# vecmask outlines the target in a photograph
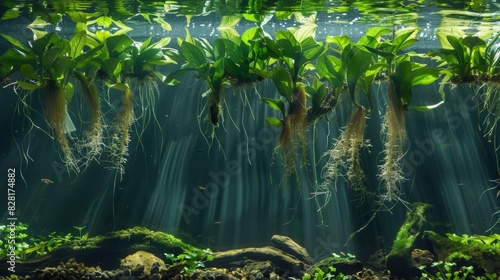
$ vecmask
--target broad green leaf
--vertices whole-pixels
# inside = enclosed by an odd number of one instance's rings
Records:
[[[23,64],[22,66],[21,64],[20,70],[21,74],[23,74],[26,78],[39,81],[40,79],[40,78],[36,73],[33,67],[29,64]]]
[[[303,23],[298,27],[298,28],[293,31],[293,34],[299,43],[302,42],[307,39],[310,38],[314,39],[315,37],[315,33],[317,28],[316,19],[316,13],[312,13],[307,19],[304,17],[299,18],[295,21]],[[295,13],[296,17],[297,18],[300,13],[296,12],[298,13]]]
[[[114,35],[121,35],[133,30],[133,29],[122,23],[121,21],[115,20],[114,23],[119,29],[116,31]]]
[[[161,48],[169,44],[171,40],[171,37],[165,37],[156,42],[151,45],[150,48],[157,48],[155,47]]]
[[[8,41],[15,46],[28,53],[30,53],[32,52],[31,49],[23,44],[18,40],[10,36],[5,34],[1,34],[1,36],[5,38]]]
[[[129,90],[129,86],[127,84],[123,83],[116,83],[114,84],[110,84],[109,87],[112,88],[125,92],[128,90]]]
[[[237,14],[235,15],[224,15],[222,18],[219,26],[218,29],[228,28],[232,28],[236,26],[240,21],[242,17],[241,15]]]
[[[248,29],[242,34],[241,39],[244,42],[248,45],[249,45],[251,41],[255,40],[257,38],[261,38],[262,30],[260,27],[254,27],[249,29]]]
[[[18,49],[10,48],[5,53],[0,56],[0,62],[6,65],[11,65],[17,68],[24,63],[31,63],[35,61],[35,58],[32,53],[27,53]]]
[[[395,70],[394,83],[396,90],[401,101],[403,105],[408,105],[412,98],[412,70],[411,63],[408,59],[398,64]]]
[[[114,36],[112,36],[106,39],[106,44],[111,56],[111,53],[115,53],[118,55],[122,54],[125,50],[131,46],[134,42],[130,37],[124,34],[120,35]],[[97,31],[96,34],[97,36]]]
[[[280,127],[283,125],[282,121],[276,118],[272,117],[267,117],[265,121],[266,121],[266,123],[273,126]]]
[[[111,58],[103,62],[102,69],[107,73],[108,77],[115,81],[119,78],[119,75],[122,69],[122,64],[121,64],[119,59],[115,58]]]
[[[221,39],[216,39],[213,44],[214,58],[216,60],[217,60],[224,57],[225,55],[225,45],[223,40]]]
[[[167,31],[172,31],[172,29],[171,25],[160,17],[157,17],[152,20],[158,23],[159,23],[162,28],[163,29]]]
[[[74,92],[74,87],[73,83],[69,82],[67,82],[65,88],[65,97],[66,101],[70,102],[73,96]]]
[[[37,84],[30,83],[23,81],[18,80],[17,83],[21,88],[29,91],[33,91],[38,89],[42,86],[41,85],[37,83]]]
[[[283,55],[280,49],[280,48],[275,41],[269,38],[265,37],[264,38],[264,42],[265,40],[266,47],[270,56],[277,59],[280,58],[282,58]]]
[[[432,105],[413,106],[411,106],[407,109],[411,110],[412,109],[422,112],[426,112],[434,109],[438,107],[444,103],[444,101],[440,101],[439,103]]]
[[[352,50],[354,54],[348,64],[346,70],[346,74],[347,82],[352,101],[356,103],[355,96],[355,89],[356,85],[366,71],[370,65],[369,61],[371,60],[372,54],[356,47]]]
[[[246,20],[258,23],[261,23],[264,18],[264,16],[262,15],[251,13],[253,14],[243,13],[242,15]]]
[[[278,21],[288,19],[292,16],[293,13],[289,11],[275,11],[275,17]]]
[[[184,57],[188,63],[189,63],[195,67],[199,68],[202,64],[206,63],[206,57],[204,53],[200,49],[190,42],[184,41],[181,46],[181,53]]]
[[[172,72],[168,74],[164,81],[164,83],[171,86],[179,84],[181,82],[177,79],[182,75],[190,71],[194,71],[196,69],[190,68],[185,68],[183,69],[177,70]]]
[[[261,101],[269,105],[271,108],[281,112],[284,117],[286,113],[285,105],[283,101],[279,99],[265,98],[261,98]]]
[[[149,37],[140,44],[140,50],[141,52],[146,49],[147,49],[151,42],[152,38],[151,36]]]
[[[387,34],[389,34],[394,31],[391,29],[387,27],[372,27],[368,29],[365,34],[367,36],[373,37],[377,39],[381,36]]]
[[[350,38],[349,37],[345,35],[339,36],[335,36],[333,37],[329,35],[327,35],[326,38],[326,42],[330,44],[334,44],[339,45],[342,51],[346,46],[351,44]]]
[[[87,17],[85,13],[84,12],[74,11],[69,11],[66,13],[71,20],[76,23],[86,23],[87,21]]]
[[[388,63],[392,62],[392,61],[396,55],[394,54],[396,53],[385,51],[380,49],[374,48],[367,46],[365,46],[366,49],[372,53],[373,53],[380,56],[384,57],[388,62]]]
[[[414,44],[417,40],[417,36],[420,29],[418,28],[413,27],[410,27],[402,29],[396,31],[395,34],[395,38],[394,38],[392,43],[395,47],[394,52],[404,49]]]
[[[82,52],[86,42],[86,36],[87,38],[86,32],[83,31],[75,33],[70,39],[69,42],[71,49],[70,57],[74,58],[78,57],[81,53]]]
[[[475,36],[466,36],[466,37],[462,39],[462,44],[467,47],[471,50],[475,48],[476,47],[482,46],[486,46],[486,45],[485,41],[484,41],[479,38]]]
[[[216,61],[213,65],[213,67],[215,70],[214,74],[212,76],[212,80],[211,82],[213,87],[216,92],[215,93],[219,98],[217,99],[220,99],[222,92],[221,88],[223,83],[223,79],[225,74],[224,63],[224,59],[222,58]]]
[[[423,67],[425,68],[420,68],[412,72],[412,85],[428,85],[432,83],[438,79],[440,75],[440,73],[439,69],[435,68],[431,68]]]
[[[277,32],[276,30],[276,40],[277,44],[280,48],[283,56],[286,57],[294,59],[295,58],[295,54],[299,54],[302,52],[301,47],[299,43],[291,32],[289,31],[278,30]]]
[[[286,69],[279,65],[276,65],[273,70],[273,74],[272,78],[275,85],[280,95],[282,95],[288,102],[292,102],[292,98],[291,95],[293,91],[293,85],[292,78],[289,73]]]
[[[106,16],[102,16],[96,19],[96,24],[105,28],[108,28],[113,22],[112,18]]]
[[[457,38],[450,36],[448,36],[446,37],[448,41],[453,48],[454,51],[453,52],[455,56],[460,64],[466,62],[465,59],[465,55],[464,53],[465,51],[461,42]]]
[[[60,54],[61,53],[61,49],[59,48],[55,48],[55,47],[47,50],[47,51],[42,57],[42,65],[45,67],[50,68],[55,60]]]

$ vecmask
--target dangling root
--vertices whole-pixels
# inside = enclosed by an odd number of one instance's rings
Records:
[[[213,126],[217,126],[221,115],[222,110],[222,106],[220,100],[218,100],[214,93],[211,92],[209,95],[209,100],[207,105],[209,109],[210,119],[211,122]]]
[[[282,157],[284,163],[285,177],[296,172],[295,158],[299,149],[302,149],[302,164],[306,165],[307,134],[306,136],[307,115],[306,100],[306,94],[304,88],[299,88],[293,95],[294,100],[290,104],[289,110],[287,115],[283,121],[282,130],[278,146],[281,150]]]
[[[384,142],[385,151],[384,164],[380,168],[378,176],[381,181],[385,186],[385,192],[380,197],[382,203],[387,202],[400,201],[400,191],[397,185],[404,180],[401,161],[405,153],[405,147],[407,140],[407,136],[405,126],[405,110],[397,96],[396,89],[393,80],[389,78],[389,82],[387,90],[387,99],[388,97],[386,113],[382,126],[382,135],[385,136]]]
[[[75,71],[74,73],[75,78],[80,82],[82,89],[82,93],[89,107],[90,115],[90,121],[88,129],[84,133],[83,139],[78,147],[81,153],[84,153],[85,163],[86,165],[101,154],[103,142],[103,131],[102,114],[99,95],[99,92],[96,86],[82,74]]]
[[[68,166],[78,171],[78,167],[74,156],[70,147],[69,142],[65,134],[64,128],[66,113],[66,89],[52,80],[48,80],[45,85],[46,111],[46,115],[48,122],[53,129],[55,134],[55,137],[59,143],[64,157],[63,162]]]
[[[484,124],[487,130],[485,135],[493,139],[495,149],[500,148],[500,144],[497,143],[497,126],[500,121],[500,85],[496,83],[489,83],[485,93],[482,97],[484,110],[486,110],[487,114],[485,118]]]
[[[364,133],[366,125],[365,112],[364,108],[359,108],[353,115],[350,120],[348,125],[344,128],[340,136],[329,151],[324,154],[329,156],[328,160],[323,170],[322,178],[325,180],[320,186],[321,189],[326,190],[332,185],[337,187],[338,180],[341,176],[341,169],[347,168],[347,177],[350,188],[354,190],[359,197],[367,192],[364,186],[365,176],[360,164],[360,149],[370,146],[369,140],[364,138]]]
[[[135,119],[133,109],[133,93],[128,86],[124,93],[121,109],[113,122],[111,130],[112,131],[111,136],[110,153],[111,161],[117,171],[120,175],[124,175],[124,166],[127,160],[128,152],[128,145],[130,141],[130,136],[129,131],[131,126]]]

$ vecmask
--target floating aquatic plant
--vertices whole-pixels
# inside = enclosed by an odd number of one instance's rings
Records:
[[[280,126],[282,130],[278,146],[281,151],[286,175],[297,172],[295,162],[297,151],[302,148],[302,163],[305,164],[305,154],[307,147],[307,138],[306,134],[307,118],[307,110],[305,86],[301,82],[305,72],[309,69],[309,66],[313,67],[310,62],[326,52],[326,48],[322,44],[317,42],[311,37],[302,38],[298,32],[292,33],[289,31],[276,31],[276,42],[265,36],[265,45],[270,56],[278,60],[278,64],[274,66],[271,76],[279,94],[286,100],[288,106],[282,120],[271,117],[266,119],[266,122],[271,125]],[[297,40],[301,37],[302,41]],[[268,101],[267,104],[271,105]]]
[[[365,46],[368,50],[382,59],[379,63],[382,67],[377,69],[380,71],[385,70],[388,80],[386,91],[387,99],[386,111],[383,120],[381,132],[384,145],[384,158],[383,163],[380,167],[378,177],[384,186],[384,190],[380,195],[381,202],[388,202],[401,201],[400,197],[401,193],[398,185],[405,179],[402,170],[401,162],[405,154],[407,142],[407,137],[405,121],[405,112],[410,109],[414,109],[422,111],[427,111],[440,105],[442,102],[435,105],[423,106],[409,106],[412,99],[412,87],[416,85],[426,85],[432,83],[439,77],[439,73],[437,69],[424,67],[425,65],[412,62],[408,53],[400,54],[401,50],[408,48],[417,42],[418,28],[406,28],[394,32],[392,40],[388,39],[370,46]],[[384,33],[390,33],[389,28]]]

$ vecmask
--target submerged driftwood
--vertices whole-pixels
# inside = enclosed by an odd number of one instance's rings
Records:
[[[229,268],[234,266],[244,260],[261,261],[270,261],[285,270],[289,271],[295,275],[299,276],[303,275],[303,271],[307,268],[305,264],[293,256],[273,247],[267,246],[266,247],[252,248],[253,247],[248,248],[238,249],[214,253],[214,259],[205,265],[209,267]]]

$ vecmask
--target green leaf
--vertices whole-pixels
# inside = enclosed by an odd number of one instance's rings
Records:
[[[85,13],[84,12],[74,11],[68,11],[66,13],[71,20],[76,23],[86,23],[87,21],[87,17]]]
[[[275,41],[270,38],[266,37],[264,37],[265,44],[268,52],[270,56],[277,59],[282,57],[283,55],[280,49],[280,48]]]
[[[265,98],[261,98],[261,101],[267,104],[273,109],[281,112],[284,117],[286,113],[286,110],[285,105],[283,101],[279,99]]]
[[[32,53],[27,53],[18,49],[10,48],[4,54],[0,56],[0,62],[6,65],[11,65],[15,67],[15,68],[20,67],[19,65],[23,63],[31,63],[35,61],[35,58]]]
[[[23,44],[18,40],[10,36],[5,34],[1,34],[5,39],[15,46],[28,53],[32,53],[31,49]]]
[[[18,80],[20,81],[17,81],[18,85],[22,88],[29,91],[33,91],[40,88],[41,86],[41,85],[37,83],[37,84],[30,83],[22,81]]]
[[[23,74],[26,78],[34,80],[40,81],[41,78],[37,75],[33,67],[29,64],[23,64],[22,66],[21,64],[20,70],[21,74]]]
[[[66,101],[70,102],[73,96],[74,92],[74,87],[73,83],[69,82],[68,82],[65,87],[65,97]]]
[[[185,73],[190,72],[188,71],[193,71],[196,69],[190,68],[186,68],[178,70],[172,72],[168,74],[164,81],[164,83],[171,86],[176,85],[180,83],[180,81],[178,81],[178,78]]]
[[[86,38],[87,36],[85,31],[81,31],[76,33],[69,39],[69,44],[71,48],[70,57],[74,58],[78,57],[81,53],[82,52],[86,42]]]
[[[396,30],[395,37],[392,43],[395,47],[394,52],[407,48],[412,45],[418,41],[417,36],[420,29],[418,28],[413,27],[409,27],[407,28],[401,29],[397,31]]]
[[[116,52],[114,53],[120,54],[122,53],[134,43],[134,41],[128,36],[124,34],[113,36],[112,36],[106,39],[106,44],[110,53]]]
[[[224,60],[223,58],[218,60],[212,65],[215,70],[214,74],[212,75],[212,79],[211,83],[215,91],[214,93],[215,93],[219,100],[221,98],[222,92],[221,88],[223,83],[223,79],[225,74],[224,67]]]
[[[326,38],[326,42],[330,44],[334,44],[338,45],[341,49],[342,50],[347,46],[351,44],[350,38],[349,37],[345,35],[332,37],[332,36],[327,35]]]
[[[369,61],[371,60],[372,54],[356,47],[355,46],[352,50],[354,53],[347,66],[346,70],[346,74],[347,82],[352,101],[356,103],[355,96],[355,91],[356,85],[363,75],[366,72],[370,65]]]
[[[431,84],[436,81],[439,77],[440,73],[439,69],[435,68],[422,67],[412,72],[412,84],[413,86],[420,85],[427,85]]]
[[[286,69],[279,65],[276,65],[273,70],[272,77],[274,83],[280,95],[282,95],[288,102],[292,102],[292,98],[291,95],[293,91],[293,83],[292,78],[290,74]]]
[[[289,31],[278,30],[277,32],[276,30],[276,41],[278,46],[280,47],[282,55],[285,57],[291,58],[295,58],[295,54],[300,54],[302,50],[299,43],[291,32]]]
[[[483,40],[476,36],[468,36],[462,39],[462,44],[467,47],[471,50],[477,47],[482,46],[486,46],[486,44]]]
[[[181,54],[183,55],[187,62],[197,68],[201,66],[205,63],[206,63],[206,57],[203,51],[193,44],[186,41],[184,41],[181,46]]]
[[[374,48],[367,46],[365,46],[366,49],[372,53],[373,53],[380,56],[384,57],[388,62],[389,63],[393,60],[396,55],[392,52],[386,51],[380,49]]]
[[[216,60],[217,60],[224,57],[225,55],[225,45],[223,39],[216,39],[213,44],[214,58]]]
[[[96,24],[105,28],[108,28],[113,22],[112,18],[106,16],[102,16],[96,19]]]
[[[163,29],[167,31],[172,31],[172,28],[170,24],[161,18],[159,17],[157,17],[152,20],[158,23],[159,23],[162,28]]]
[[[276,118],[272,117],[267,117],[265,120],[267,124],[278,127],[281,127],[283,125],[282,121]]]
[[[403,105],[409,104],[412,98],[412,68],[411,63],[408,59],[398,64],[395,71],[394,82],[395,87],[399,97]]]
[[[453,52],[455,56],[458,60],[459,64],[461,64],[465,62],[465,55],[464,53],[465,51],[461,42],[456,38],[452,36],[446,36],[447,39],[450,44],[453,48],[454,51]]]
[[[102,66],[103,70],[105,71],[109,78],[115,81],[119,78],[119,75],[122,69],[122,64],[121,64],[119,59],[115,58],[112,58],[105,60]]]

